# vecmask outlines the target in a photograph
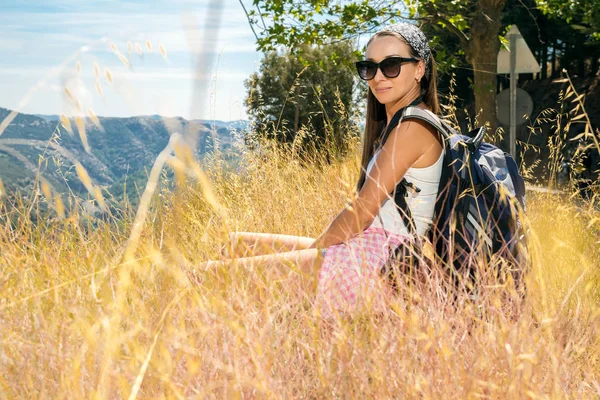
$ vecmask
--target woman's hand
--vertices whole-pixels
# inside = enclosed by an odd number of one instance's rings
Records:
[[[367,227],[371,225],[376,214],[369,211],[363,200],[358,197],[340,212],[327,228],[321,236],[314,241],[313,248],[326,248],[332,245],[343,243],[364,231]]]

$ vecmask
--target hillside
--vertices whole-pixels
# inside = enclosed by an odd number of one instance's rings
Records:
[[[99,117],[102,129],[98,129],[90,120],[86,119],[86,131],[91,153],[86,152],[72,120],[74,135],[70,135],[58,121],[60,117],[49,115],[40,116],[20,114],[12,122],[0,137],[0,176],[9,194],[18,191],[29,198],[38,169],[56,192],[65,193],[70,190],[83,197],[87,196],[85,188],[77,178],[73,166],[77,160],[85,167],[94,182],[107,190],[118,200],[123,199],[125,182],[129,200],[135,202],[138,187],[145,184],[147,172],[160,152],[168,143],[171,132],[167,127],[179,125],[181,129],[198,135],[197,152],[200,159],[213,150],[213,132],[215,133],[221,150],[226,153],[230,152],[233,139],[233,132],[245,128],[245,121],[230,122],[194,120],[190,121],[180,118],[163,119],[157,116],[148,116],[124,118]],[[0,108],[0,122],[9,114],[10,110]]]

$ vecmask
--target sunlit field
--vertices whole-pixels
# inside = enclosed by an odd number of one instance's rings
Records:
[[[228,233],[235,230],[280,233],[316,237],[350,198],[358,175],[359,148],[352,142],[350,153],[339,162],[301,164],[288,152],[245,153],[244,170],[235,172],[219,162],[218,156],[199,166],[182,151],[167,162],[177,172],[178,186],[170,193],[159,182],[155,193],[148,192],[137,218],[131,208],[123,218],[110,217],[100,220],[85,216],[72,198],[60,205],[40,193],[33,203],[0,200],[0,284],[3,292],[0,298],[0,393],[3,398],[438,398],[595,398],[600,395],[600,212],[594,199],[585,201],[563,194],[528,192],[527,222],[529,227],[531,264],[527,277],[527,294],[517,313],[506,311],[507,290],[500,285],[483,287],[478,300],[444,295],[435,276],[420,286],[403,286],[383,313],[365,313],[324,322],[314,305],[314,281],[293,266],[241,268],[234,262],[206,270],[198,267],[202,261],[220,258]],[[29,216],[40,212],[43,202],[51,209],[35,225]]]

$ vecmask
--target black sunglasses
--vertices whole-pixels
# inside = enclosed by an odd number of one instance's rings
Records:
[[[390,57],[383,60],[379,63],[370,61],[359,61],[355,63],[360,78],[364,80],[370,80],[375,77],[378,68],[382,71],[383,75],[388,78],[395,78],[401,73],[401,64],[404,62],[418,62],[419,60],[413,57],[408,58],[402,57]]]

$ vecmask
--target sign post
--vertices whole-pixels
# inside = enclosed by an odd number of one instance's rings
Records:
[[[516,122],[517,118],[516,113],[516,108],[517,84],[518,74],[516,71],[517,51],[511,51],[510,54],[510,119],[509,142],[510,143],[509,150],[512,157],[516,160]],[[509,32],[508,34],[510,49],[517,49],[517,39],[522,39],[521,33]]]
[[[536,73],[541,71],[540,66],[522,36],[516,25],[512,25],[506,36],[509,40],[509,49],[501,49],[498,54],[497,74],[510,74],[510,116],[509,139],[509,151],[512,157],[516,159],[517,102],[517,79],[519,73]]]

